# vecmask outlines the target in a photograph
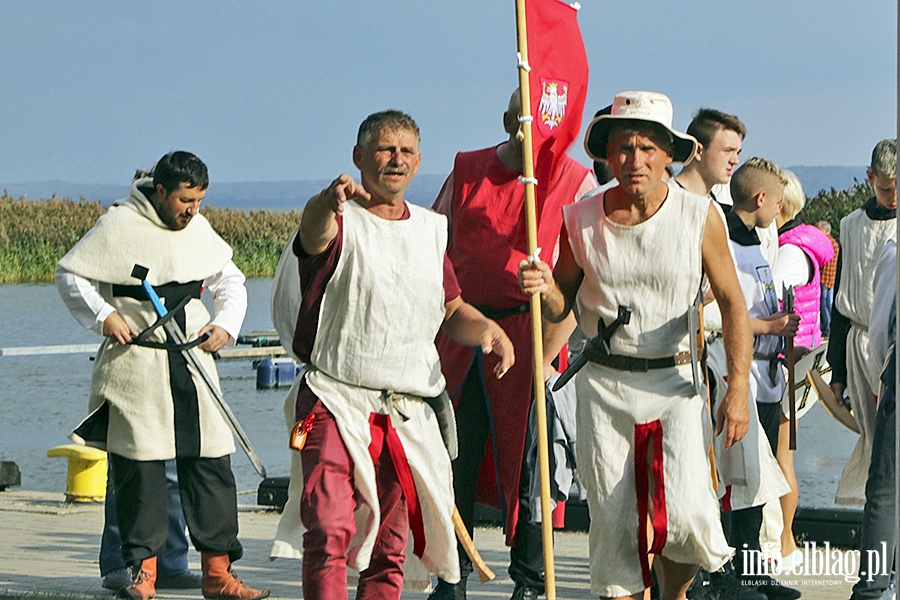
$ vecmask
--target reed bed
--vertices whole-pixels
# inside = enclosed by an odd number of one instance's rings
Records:
[[[0,283],[52,282],[57,262],[93,225],[106,209],[99,202],[61,198],[37,200],[15,199],[5,194],[0,197]],[[285,242],[299,223],[300,213],[296,211],[281,213],[262,211],[243,212],[239,210],[204,207],[202,212],[220,234],[234,249],[234,262],[249,277],[273,277]]]
[[[78,201],[55,197],[37,201],[13,198],[4,193],[0,198],[0,283],[51,282],[58,261],[84,234],[106,210],[99,202],[82,199]],[[282,213],[259,210],[249,212],[206,206],[202,211],[212,225],[234,250],[234,262],[249,277],[273,277],[285,242],[300,222],[300,213],[296,211]],[[834,237],[839,238],[840,219],[862,204],[874,192],[867,181],[857,181],[847,190],[821,190],[816,196],[810,197],[799,216],[805,223],[815,224],[821,220],[827,220],[832,224]]]

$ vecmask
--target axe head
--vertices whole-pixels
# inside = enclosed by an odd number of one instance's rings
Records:
[[[629,324],[632,314],[632,309],[628,307],[619,305],[618,309],[617,320],[624,325]]]
[[[135,264],[130,275],[142,281],[144,281],[149,273],[149,269],[143,266]]]

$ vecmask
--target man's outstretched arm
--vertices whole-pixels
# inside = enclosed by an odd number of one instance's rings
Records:
[[[371,197],[361,184],[356,183],[350,175],[342,174],[332,182],[330,186],[311,198],[307,203],[302,213],[298,236],[303,249],[311,257],[322,253],[336,236],[338,231],[336,216],[344,212],[344,205],[348,200],[355,199],[367,200]]]

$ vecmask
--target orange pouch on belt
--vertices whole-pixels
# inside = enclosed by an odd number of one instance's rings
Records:
[[[306,443],[307,435],[313,428],[316,419],[315,414],[310,413],[306,418],[296,423],[292,428],[289,437],[289,448],[298,451],[302,450]]]

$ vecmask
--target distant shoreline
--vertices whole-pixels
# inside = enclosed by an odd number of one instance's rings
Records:
[[[264,210],[275,212],[286,212],[293,209],[300,210],[311,196],[328,185],[333,178],[272,182],[217,182],[213,180],[207,194],[207,205],[217,208],[230,208],[243,211]],[[79,183],[70,181],[53,180],[19,183],[0,183],[0,190],[5,190],[10,197],[27,199],[56,197],[77,200],[81,198],[107,205],[128,195],[128,181],[123,181],[122,185]],[[821,190],[843,190],[852,186],[855,180],[865,181],[865,167],[845,166],[785,166],[799,177],[808,196],[814,196]],[[409,201],[424,206],[431,206],[438,194],[446,178],[446,174],[430,174],[418,173],[406,195]]]
[[[212,181],[206,195],[204,205],[220,209],[231,209],[245,211],[263,210],[278,213],[302,209],[308,199],[330,184],[333,179],[323,179],[274,182],[255,182],[221,183]],[[42,181],[4,184],[0,184],[0,190],[4,190],[11,198],[28,200],[57,198],[75,200],[98,201],[105,207],[117,200],[126,197],[129,191],[128,181],[118,185],[81,183],[66,181]],[[422,206],[431,206],[443,185],[446,175],[418,174],[406,194],[409,201]]]

